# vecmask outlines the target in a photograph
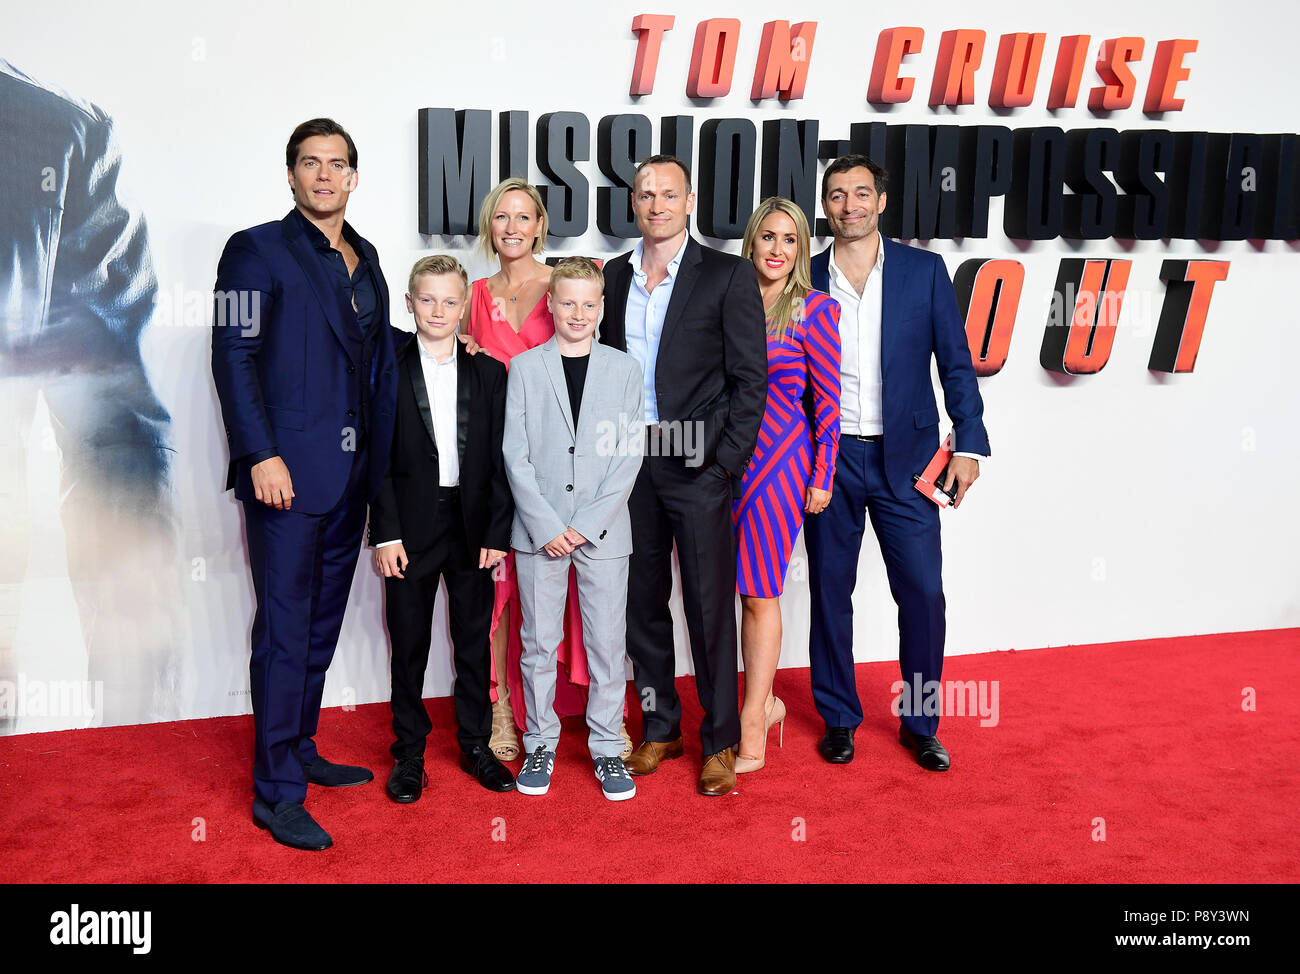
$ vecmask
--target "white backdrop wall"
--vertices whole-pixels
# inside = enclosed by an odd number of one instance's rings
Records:
[[[143,350],[155,387],[172,416],[173,490],[180,522],[183,619],[178,716],[197,717],[248,712],[248,635],[253,609],[238,503],[222,490],[227,454],[209,368],[209,298],[220,248],[233,231],[282,216],[291,205],[282,162],[286,135],[303,119],[326,114],[346,125],[358,143],[360,182],[347,216],[378,248],[397,310],[410,263],[429,252],[452,251],[479,277],[491,270],[465,238],[423,237],[417,230],[417,110],[426,107],[506,110],[583,112],[594,124],[604,114],[639,112],[659,116],[722,117],[820,119],[822,138],[847,138],[850,122],[1006,124],[1252,132],[1300,132],[1290,67],[1300,14],[1290,3],[1245,19],[1217,2],[1159,2],[1076,16],[1024,2],[934,2],[905,15],[845,2],[725,2],[706,11],[743,20],[732,94],[703,103],[684,94],[698,9],[672,3],[653,8],[623,0],[555,7],[504,0],[489,5],[371,2],[82,3],[54,0],[9,7],[0,55],[36,78],[94,102],[114,118],[124,159],[124,194],[147,218],[161,298]],[[989,239],[933,242],[952,272],[968,257],[1015,257],[1027,272],[1008,364],[980,383],[994,454],[961,511],[943,516],[949,654],[1300,625],[1300,600],[1292,554],[1300,545],[1300,521],[1289,511],[1289,488],[1300,481],[1295,432],[1300,410],[1291,374],[1300,352],[1295,306],[1296,250],[1283,242],[1014,242],[1003,236],[1001,201],[993,199]],[[58,454],[46,449],[28,453],[34,538],[24,577],[17,645],[18,670],[29,680],[84,679],[87,656],[66,574],[57,496]],[[1132,258],[1129,290],[1109,364],[1096,376],[1063,377],[1040,368],[1038,351],[1059,260],[1081,256]],[[1060,35],[1146,37],[1134,107],[1099,121],[1083,105],[1095,78],[1089,57],[1079,108],[1047,112],[1045,92]],[[1215,291],[1195,372],[1164,376],[1147,370],[1155,319],[1165,292],[1157,274],[1164,259],[1205,257],[1232,260],[1229,277]],[[388,665],[379,580],[362,557],[324,704],[387,700]],[[747,97],[763,23],[776,18],[819,22],[804,99],[788,103]],[[1020,30],[1046,31],[1049,41],[1034,106],[998,116],[986,104],[999,34]],[[974,105],[934,111],[925,104],[941,31],[972,26],[989,32]],[[883,113],[864,97],[879,30],[907,23],[926,29],[925,49],[904,70],[918,78],[912,101]],[[896,622],[880,558],[868,535],[855,596],[855,654],[860,661],[896,657]],[[1180,92],[1186,109],[1152,121],[1140,109],[1157,39],[1197,37]],[[654,93],[634,100],[627,93],[636,47],[632,18],[646,12],[676,14],[676,28],[665,37]],[[800,541],[785,599],[783,666],[807,666],[808,589]],[[592,185],[592,230],[584,239],[550,239],[547,253],[610,256],[626,248],[594,230],[595,187],[608,184],[596,165],[578,163]],[[425,692],[450,693],[450,654],[434,650]],[[77,726],[75,718],[27,716],[13,730]],[[49,417],[41,409],[26,436],[41,443]],[[679,669],[690,667],[678,605]],[[437,639],[447,647],[441,604]],[[708,241],[736,253],[738,241]]]

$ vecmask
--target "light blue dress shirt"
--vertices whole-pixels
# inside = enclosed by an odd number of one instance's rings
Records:
[[[645,419],[647,424],[659,423],[655,385],[655,374],[659,345],[678,270],[690,236],[685,234],[680,248],[667,265],[667,277],[651,292],[646,289],[649,275],[642,269],[643,241],[638,240],[631,255],[630,262],[634,280],[629,288],[625,314],[625,328],[626,350],[642,367],[644,379]]]

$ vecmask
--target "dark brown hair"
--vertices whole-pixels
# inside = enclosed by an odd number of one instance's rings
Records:
[[[827,197],[827,190],[829,178],[833,175],[845,172],[857,168],[867,168],[873,176],[877,195],[883,195],[887,192],[888,174],[886,170],[864,154],[849,154],[836,159],[826,168],[822,181],[821,197],[824,201]]]
[[[307,139],[316,136],[341,136],[347,145],[349,166],[353,169],[357,168],[358,156],[356,147],[351,137],[343,127],[330,118],[317,118],[302,123],[296,127],[291,135],[286,148],[286,166],[292,170],[296,165],[301,144]]]

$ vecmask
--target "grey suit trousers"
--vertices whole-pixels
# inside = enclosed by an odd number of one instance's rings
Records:
[[[620,756],[625,742],[620,734],[626,685],[626,608],[629,557],[591,558],[583,545],[567,556],[553,558],[544,553],[514,552],[522,615],[521,636],[522,646],[521,669],[527,716],[524,750],[531,753],[539,744],[556,751],[560,734],[560,723],[554,712],[558,647],[562,640],[570,563],[575,567],[585,649],[590,682],[586,715],[589,731],[588,745],[592,758]]]

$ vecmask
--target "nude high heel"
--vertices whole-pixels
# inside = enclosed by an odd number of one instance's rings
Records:
[[[756,771],[764,768],[767,737],[768,732],[774,724],[779,725],[778,732],[778,745],[783,748],[783,727],[787,712],[786,707],[779,697],[774,696],[772,704],[765,715],[764,744],[763,754],[756,758],[751,758],[737,755],[735,765],[736,774]]]

